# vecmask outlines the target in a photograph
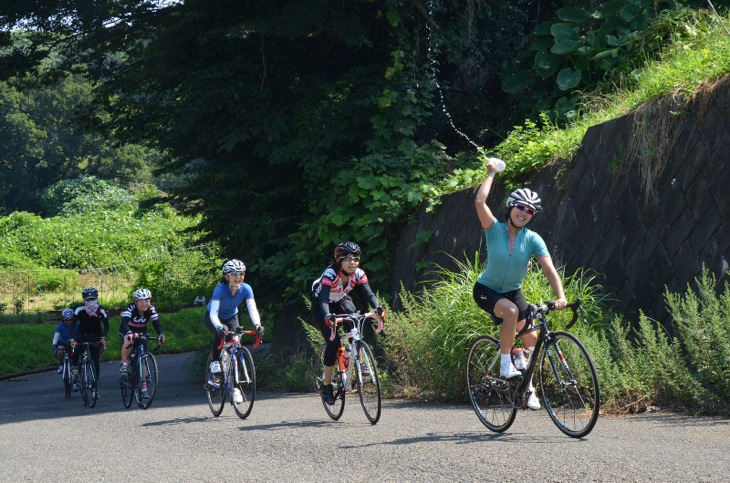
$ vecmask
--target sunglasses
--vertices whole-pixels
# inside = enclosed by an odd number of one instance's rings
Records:
[[[339,259],[351,262],[358,263],[360,262],[360,257],[356,257],[351,255],[348,255]]]
[[[526,206],[522,204],[516,203],[514,206],[519,210],[524,212],[531,216],[535,214],[535,210]]]

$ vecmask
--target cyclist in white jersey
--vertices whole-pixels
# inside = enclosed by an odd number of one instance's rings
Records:
[[[478,217],[484,230],[487,246],[487,266],[474,285],[473,295],[476,303],[492,317],[496,324],[500,324],[500,349],[501,355],[500,374],[507,379],[522,376],[512,363],[510,353],[517,332],[525,327],[527,304],[520,289],[532,256],[536,257],[556,296],[555,308],[561,310],[567,305],[561,280],[543,240],[538,234],[525,227],[541,208],[541,200],[536,193],[526,188],[517,189],[510,194],[507,200],[504,222],[499,222],[485,203],[497,171],[491,161],[487,164],[488,176],[477,191],[475,202]],[[522,335],[525,357],[529,358],[533,352],[538,337],[533,331]],[[529,386],[528,407],[535,410],[541,407],[534,391],[531,380]]]

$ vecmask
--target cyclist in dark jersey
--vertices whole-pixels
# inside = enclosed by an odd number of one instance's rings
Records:
[[[478,278],[473,291],[473,296],[477,304],[492,316],[494,322],[500,324],[500,348],[501,356],[500,373],[503,378],[514,378],[522,375],[512,364],[510,353],[517,332],[525,326],[528,305],[520,289],[532,258],[536,257],[556,296],[555,308],[561,310],[567,305],[561,280],[543,240],[538,234],[525,227],[541,207],[541,200],[537,194],[526,188],[517,189],[508,196],[503,223],[498,221],[485,202],[497,171],[491,160],[487,165],[488,175],[477,192],[475,203],[477,213],[485,235],[487,246],[487,265],[485,270]],[[529,359],[534,350],[537,338],[534,331],[521,336],[523,343],[525,356]],[[539,409],[540,405],[531,380],[529,385],[528,408]]]
[[[328,321],[334,323],[337,314],[348,314],[358,312],[350,296],[350,292],[357,291],[363,300],[376,310],[381,316],[384,312],[368,283],[367,275],[359,266],[361,251],[359,246],[352,242],[344,242],[337,245],[332,262],[312,285],[312,317],[313,321],[325,338],[326,346],[324,357],[323,395],[326,402],[331,405],[335,402],[333,393],[332,374],[341,340],[337,336],[333,342],[329,340],[331,330]],[[347,331],[352,327],[345,327]]]
[[[84,305],[75,309],[74,313],[76,321],[75,334],[75,342],[79,343],[100,341],[104,347],[106,344],[106,337],[109,331],[109,322],[108,317],[104,309],[100,307],[98,300],[98,293],[97,289],[89,287],[82,291],[82,297],[84,301]],[[99,361],[102,347],[97,344],[89,346],[92,360],[97,377],[97,381],[100,380],[100,368]],[[82,350],[75,350],[72,359],[75,367]]]
[[[134,302],[128,306],[120,315],[121,320],[119,330],[119,334],[122,339],[120,369],[120,373],[127,373],[129,369],[128,359],[131,353],[133,347],[137,347],[142,343],[146,351],[148,348],[148,341],[144,339],[134,338],[134,333],[147,333],[147,326],[151,321],[158,335],[157,339],[159,344],[163,344],[166,340],[161,328],[157,311],[154,305],[151,304],[151,292],[145,288],[139,288],[133,294]],[[146,385],[144,382],[140,388],[142,397],[145,398],[147,391]]]

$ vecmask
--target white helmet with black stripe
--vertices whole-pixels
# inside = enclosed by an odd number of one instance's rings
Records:
[[[515,190],[508,196],[506,204],[509,207],[514,207],[517,203],[522,204],[532,208],[537,212],[541,211],[541,200],[535,192],[527,188],[520,188]]]

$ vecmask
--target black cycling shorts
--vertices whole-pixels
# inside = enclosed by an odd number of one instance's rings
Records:
[[[496,316],[494,312],[494,308],[500,299],[505,298],[513,302],[517,307],[519,311],[518,322],[526,319],[528,314],[528,305],[521,291],[517,290],[504,293],[499,293],[476,281],[473,291],[473,296],[476,304],[491,316],[494,323],[498,325],[502,323],[502,319]]]

